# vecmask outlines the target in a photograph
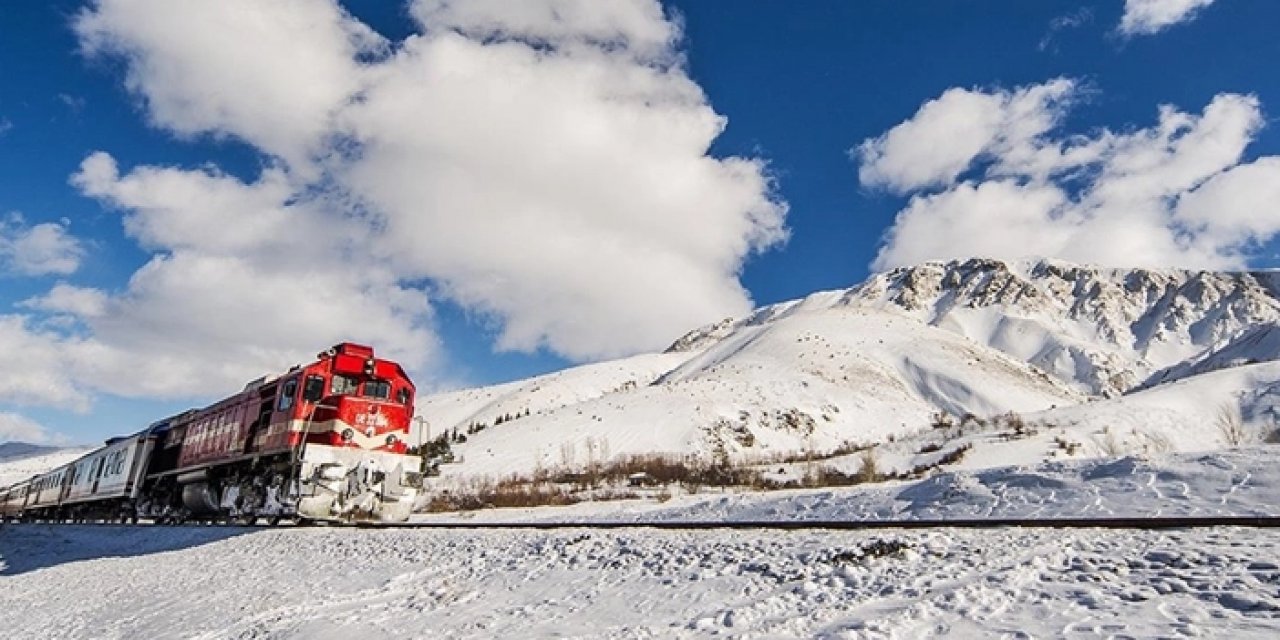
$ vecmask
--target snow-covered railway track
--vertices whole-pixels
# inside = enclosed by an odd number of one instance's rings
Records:
[[[458,521],[421,521],[401,523],[357,523],[356,528],[381,529],[528,530],[586,529],[607,530],[642,529],[676,530],[852,530],[907,529],[986,529],[1009,528],[1064,529],[1116,529],[1149,530],[1227,527],[1280,528],[1280,516],[1186,516],[1182,517],[1031,518],[874,520],[716,521],[486,521],[480,522]],[[189,523],[178,525],[163,525],[143,522],[136,524],[104,523],[75,523],[109,527],[207,528],[223,526],[258,529],[278,528],[282,525],[257,524],[215,524]],[[311,526],[311,523],[283,525],[284,527]],[[24,526],[25,523],[9,523],[4,526]],[[320,526],[344,526],[315,523]]]
[[[1280,528],[1280,516],[1207,516],[1203,517],[1108,518],[1031,518],[855,521],[841,520],[751,521],[603,521],[467,522],[418,522],[366,525],[372,527],[427,529],[431,528],[454,529],[638,529],[694,530],[723,529],[804,530],[930,529],[952,528],[973,529],[996,528],[1125,529],[1171,529],[1225,527]]]

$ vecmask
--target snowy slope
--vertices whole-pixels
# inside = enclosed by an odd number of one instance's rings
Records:
[[[648,385],[684,360],[687,355],[679,353],[643,354],[643,355],[602,363],[586,365],[511,383],[448,392],[425,397],[418,404],[418,414],[428,419],[434,434],[439,434],[442,429],[463,428],[474,423],[490,425],[505,415],[518,416],[525,412],[540,414],[598,398],[617,391]]]
[[[1273,272],[1235,273],[1101,269],[1048,261],[1010,263],[975,259],[896,269],[849,289],[817,293],[799,300],[763,307],[747,317],[722,321],[682,336],[667,352],[581,367],[526,381],[426,398],[419,407],[436,434],[482,422],[488,428],[454,449],[464,463],[443,467],[446,476],[494,475],[581,464],[629,452],[728,457],[737,461],[765,460],[782,452],[829,451],[847,443],[885,445],[885,454],[907,468],[917,460],[905,447],[921,445],[936,412],[985,419],[1011,411],[1054,427],[1013,443],[997,432],[964,440],[978,445],[961,465],[1031,462],[1067,453],[1080,456],[1134,451],[1197,450],[1222,446],[1213,422],[1223,404],[1238,404],[1255,432],[1270,429],[1273,378],[1265,366],[1280,357],[1280,276]],[[528,409],[532,415],[494,426],[497,416],[518,415]],[[1198,381],[1173,393],[1158,390],[1178,381]],[[1251,373],[1214,373],[1258,365]]]
[[[43,448],[34,454],[26,453],[19,455],[0,458],[0,487],[5,487],[78,459],[92,449],[87,447],[74,447],[72,448]]]
[[[820,304],[812,311],[801,304],[763,324],[744,326],[701,350],[668,353],[684,361],[651,384],[630,386],[574,404],[541,410],[522,418],[489,427],[455,448],[463,463],[441,467],[445,475],[494,475],[558,466],[572,466],[623,454],[647,453],[728,457],[743,462],[804,450],[827,451],[849,442],[870,444],[926,427],[932,414],[940,408],[959,414],[991,415],[1011,411],[1033,411],[1081,401],[1084,396],[995,351],[977,346],[954,334],[896,315],[873,310],[851,310]],[[437,403],[429,401],[422,406],[427,419],[437,425],[446,412],[432,412]],[[521,403],[507,400],[507,406],[519,409]],[[587,379],[578,384],[599,388]]]

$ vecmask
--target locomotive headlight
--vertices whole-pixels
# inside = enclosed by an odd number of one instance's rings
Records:
[[[394,434],[389,434],[386,438],[386,444],[389,446],[394,446],[398,441],[398,437]]]
[[[352,429],[348,428],[341,431],[341,439],[345,442],[350,442],[354,437],[354,433]]]

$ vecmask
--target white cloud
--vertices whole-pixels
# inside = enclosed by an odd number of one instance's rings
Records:
[[[736,276],[746,255],[781,240],[784,208],[772,200],[762,164],[753,160],[708,158],[706,151],[725,124],[708,106],[700,89],[678,68],[636,64],[629,56],[597,48],[546,51],[513,41],[494,45],[486,35],[471,39],[448,33],[412,40],[383,67],[361,103],[344,112],[345,122],[362,147],[359,160],[344,166],[339,178],[382,213],[388,230],[386,245],[404,270],[437,280],[445,293],[466,306],[494,314],[504,322],[499,347],[528,350],[543,345],[572,358],[594,358],[661,346],[689,326],[747,311],[751,305]]]
[[[296,171],[307,171],[313,155],[321,152],[332,113],[354,98],[360,84],[361,58],[385,51],[387,42],[364,25],[350,18],[334,0],[224,0],[180,3],[163,0],[96,0],[76,17],[73,25],[85,54],[92,56],[116,55],[127,62],[126,86],[145,102],[146,111],[155,125],[186,136],[207,133],[235,136],[287,161]]]
[[[1198,10],[1211,5],[1215,0],[1125,0],[1124,12],[1119,29],[1121,33],[1129,36],[1154,34],[1176,24],[1192,20]]]
[[[67,223],[44,223],[28,226],[19,214],[11,214],[7,221],[0,221],[0,269],[17,275],[34,276],[54,274],[66,275],[75,272],[78,268],[85,252],[81,242],[67,232]]]
[[[775,199],[764,165],[756,159],[714,159],[706,153],[725,125],[681,65],[678,27],[654,0],[543,0],[517,3],[418,1],[409,6],[423,33],[392,47],[331,2],[200,2],[177,8],[165,0],[100,0],[78,17],[75,27],[88,53],[125,58],[128,86],[140,96],[154,124],[180,134],[234,135],[285,161],[248,186],[211,171],[194,172],[142,167],[121,179],[105,154],[88,158],[76,182],[86,192],[126,211],[126,230],[158,255],[92,325],[97,338],[126,329],[105,319],[136,308],[128,317],[165,337],[179,330],[217,342],[246,336],[167,317],[157,300],[174,301],[186,278],[203,277],[201,287],[261,289],[286,298],[303,265],[323,272],[307,294],[336,283],[377,322],[363,322],[405,336],[406,314],[384,302],[414,298],[409,307],[421,315],[425,298],[399,283],[429,281],[438,292],[499,322],[498,348],[529,350],[545,347],[572,358],[588,359],[659,347],[693,326],[751,308],[737,275],[748,255],[784,240],[785,206]],[[245,308],[260,332],[252,344],[272,345],[262,322],[279,318]],[[336,331],[360,320],[337,312],[325,327]],[[205,291],[205,299],[243,306],[238,300]],[[267,306],[267,311],[305,305],[310,298]],[[314,335],[281,329],[297,341]]]
[[[44,295],[30,298],[19,303],[20,307],[56,314],[67,314],[81,318],[97,318],[104,314],[108,299],[107,294],[101,290],[76,286],[61,282]]]
[[[1082,7],[1070,12],[1056,17],[1050,22],[1048,30],[1037,45],[1039,51],[1056,50],[1054,40],[1058,33],[1067,30],[1079,28],[1092,22],[1094,18],[1093,10],[1087,7]]]
[[[1015,96],[1046,94],[1045,88],[1063,85],[1060,79],[1043,85],[990,93],[987,103],[998,106],[997,113],[978,116],[959,102],[932,101],[893,131],[914,133],[929,128],[916,121],[947,122],[959,129],[988,130],[993,119],[1005,122],[1001,134],[988,135],[980,151],[967,139],[933,138],[936,156],[951,158],[945,169],[922,173],[908,161],[919,156],[922,140],[895,146],[888,135],[865,142],[861,175],[873,185],[892,185],[913,196],[897,218],[873,266],[879,268],[979,255],[1006,258],[1049,256],[1081,262],[1125,266],[1244,267],[1251,249],[1280,233],[1280,210],[1275,203],[1280,176],[1280,158],[1263,158],[1242,165],[1243,154],[1264,123],[1259,103],[1255,97],[1232,94],[1217,95],[1198,116],[1164,105],[1155,126],[1118,133],[1103,129],[1082,136],[1057,133],[1062,104],[1071,102],[1072,92],[1049,91],[1053,101],[1015,100]]]
[[[226,390],[264,372],[306,358],[321,347],[345,339],[366,341],[410,367],[426,367],[438,348],[429,329],[430,309],[425,293],[405,287],[368,248],[369,231],[361,219],[338,212],[327,199],[298,198],[280,170],[268,170],[253,184],[211,170],[195,171],[141,166],[121,176],[112,157],[98,152],[88,157],[72,181],[85,193],[126,212],[125,230],[156,255],[133,276],[125,290],[102,301],[92,294],[79,311],[68,295],[54,297],[58,290],[34,303],[80,316],[92,335],[68,352],[80,380],[89,387],[122,395],[175,396],[198,394],[212,388]]]
[[[1250,163],[1236,166],[1216,175],[1197,188],[1179,199],[1175,215],[1179,221],[1200,233],[1212,233],[1216,243],[1231,247],[1264,241],[1280,233],[1280,157],[1265,157]]]
[[[411,12],[421,26],[432,32],[455,30],[474,40],[501,38],[553,44],[559,47],[575,44],[611,46],[615,51],[644,59],[663,59],[673,53],[672,46],[680,35],[679,26],[664,17],[661,5],[655,2],[639,2],[632,0],[548,0],[512,3],[506,0],[418,0],[411,3]]]
[[[125,231],[152,258],[116,291],[64,283],[18,304],[23,313],[0,317],[0,344],[10,353],[32,354],[38,365],[11,359],[0,365],[0,401],[85,409],[95,393],[152,397],[183,397],[232,391],[252,377],[291,364],[340,339],[365,341],[422,373],[439,362],[429,290],[498,321],[498,349],[544,349],[583,360],[661,346],[692,326],[750,309],[737,275],[748,255],[784,240],[785,205],[775,200],[765,166],[756,159],[708,157],[707,150],[726,125],[682,67],[678,27],[654,0],[416,3],[410,7],[423,33],[391,46],[331,2],[193,2],[176,9],[168,0],[99,0],[77,17],[75,27],[86,53],[124,59],[127,83],[155,125],[180,135],[234,136],[262,150],[268,165],[250,182],[210,168],[141,166],[122,169],[106,151],[88,155],[71,181],[82,193],[121,213]]]
[[[20,442],[32,444],[40,444],[59,443],[63,442],[65,438],[50,433],[39,423],[24,416],[10,412],[0,412],[0,442]]]
[[[44,331],[30,323],[27,318],[17,315],[0,315],[0,348],[12,356],[0,359],[0,402],[28,406],[41,405],[80,411],[88,409],[89,400],[84,390],[76,385],[69,367],[68,350],[74,348],[77,343],[75,339]]]
[[[859,176],[864,185],[882,187],[901,193],[954,182],[980,156],[1024,155],[1042,134],[1054,127],[1078,88],[1073,80],[1060,78],[1044,84],[1020,88],[1014,91],[986,91],[955,88],[947,90],[939,98],[926,102],[912,118],[896,126],[877,138],[865,141],[851,152],[860,162]]]

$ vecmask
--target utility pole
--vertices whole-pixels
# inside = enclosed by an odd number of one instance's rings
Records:
[[[416,432],[416,447],[415,449],[420,456],[421,454],[421,447],[424,440],[423,434],[425,429],[426,436],[425,440],[430,441],[429,423],[423,416],[419,415],[412,419],[418,424],[418,428]]]

